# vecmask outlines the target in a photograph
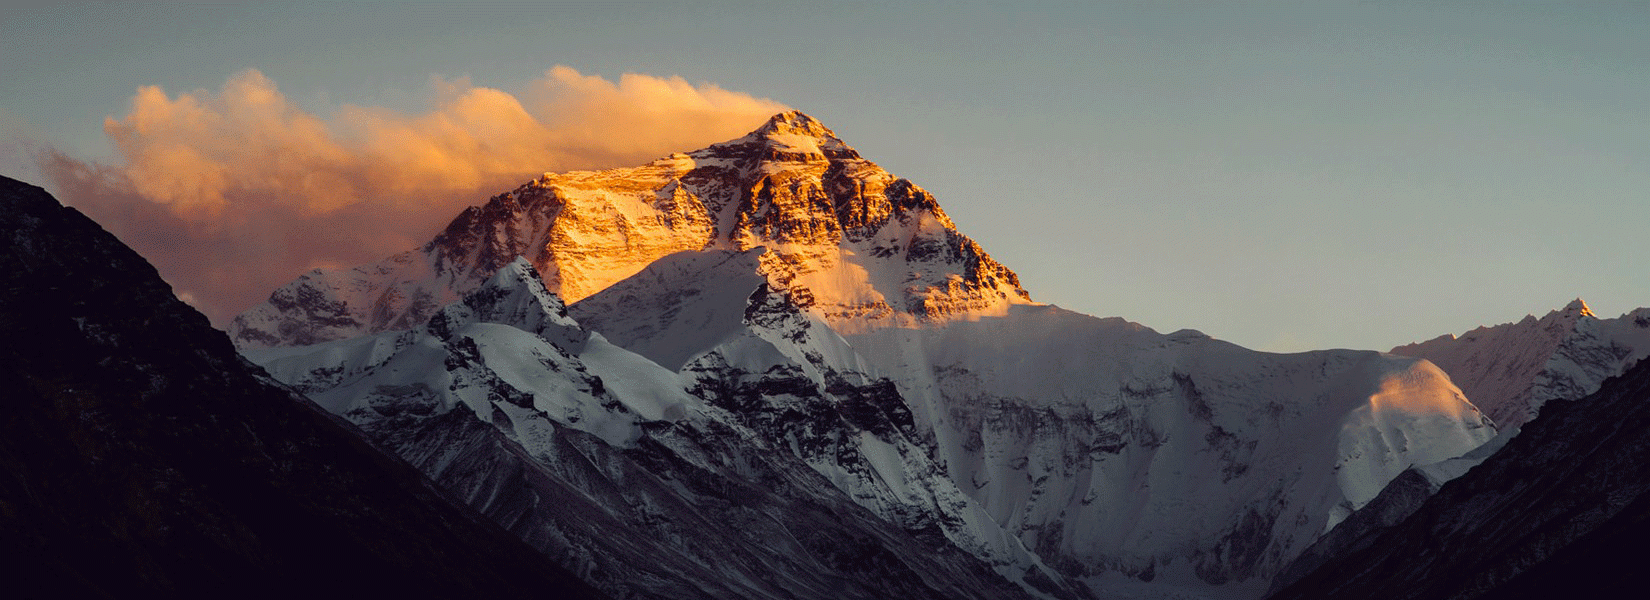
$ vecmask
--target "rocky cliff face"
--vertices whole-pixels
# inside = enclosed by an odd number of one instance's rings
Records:
[[[1553,400],[1498,452],[1461,477],[1446,484],[1413,515],[1393,528],[1373,532],[1354,550],[1332,558],[1271,598],[1422,599],[1609,597],[1634,588],[1645,554],[1642,541],[1650,531],[1650,479],[1642,468],[1650,458],[1650,363],[1641,363],[1581,400]]]
[[[376,450],[343,424],[239,358],[223,333],[213,330],[203,316],[176,299],[151,266],[91,221],[32,186],[0,177],[0,377],[6,382],[0,436],[0,571],[17,593],[58,597],[211,596],[290,597],[315,593],[471,597],[547,595],[593,599],[600,595],[510,535],[447,496],[405,463]]]
[[[269,301],[235,318],[228,331],[243,348],[307,344],[417,326],[439,307],[470,291],[517,256],[526,257],[542,275],[550,290],[572,303],[636,273],[658,259],[680,251],[763,249],[763,273],[809,301],[835,327],[846,330],[893,323],[932,322],[1030,301],[1015,275],[960,233],[929,193],[865,160],[820,123],[798,112],[782,113],[744,137],[689,153],[669,156],[640,167],[547,175],[465,211],[428,245],[378,263],[349,270],[317,270],[274,292]]]

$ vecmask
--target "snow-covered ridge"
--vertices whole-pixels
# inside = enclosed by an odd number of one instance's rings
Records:
[[[531,429],[544,420],[594,435],[615,446],[626,447],[638,437],[642,420],[684,416],[698,402],[677,390],[671,376],[648,361],[612,347],[598,334],[588,334],[571,319],[559,299],[547,292],[535,271],[523,260],[510,263],[463,300],[441,308],[421,330],[394,332],[304,347],[277,348],[245,352],[278,379],[304,390],[325,409],[363,423],[378,419],[395,410],[412,410],[435,416],[462,406],[480,416],[502,412],[520,440],[543,439]],[[617,394],[601,376],[591,372],[583,355],[617,362],[603,367],[625,374],[613,383],[630,393]],[[526,443],[528,452],[545,451]],[[470,369],[450,369],[457,363]]]
[[[891,372],[949,475],[1043,559],[1106,590],[1131,578],[1169,587],[1242,597],[1259,595],[1271,574],[1347,513],[1371,499],[1392,478],[1410,466],[1458,456],[1491,438],[1496,430],[1438,370],[1424,361],[1369,352],[1329,351],[1282,355],[1255,352],[1191,332],[1163,335],[1120,319],[1098,319],[1051,307],[1022,306],[1006,314],[919,330],[889,329],[848,336],[849,342],[873,363]]]
[[[1274,591],[1298,580],[1333,558],[1369,544],[1376,531],[1398,525],[1447,482],[1460,478],[1498,453],[1553,400],[1577,400],[1598,390],[1607,379],[1625,372],[1650,352],[1650,309],[1640,308],[1613,319],[1601,319],[1579,298],[1539,318],[1529,314],[1519,322],[1476,328],[1459,336],[1449,335],[1393,349],[1394,353],[1425,358],[1447,372],[1478,406],[1496,420],[1500,430],[1493,440],[1462,456],[1429,464],[1420,462],[1379,494],[1383,498],[1311,547],[1295,563],[1288,566],[1273,583]]]
[[[1637,361],[1650,354],[1650,308],[1640,308],[1612,319],[1599,319],[1580,298],[1539,318],[1529,315],[1518,322],[1474,329],[1459,336],[1445,335],[1427,341],[1394,348],[1393,353],[1424,358],[1440,366],[1462,390],[1502,428],[1515,429],[1535,417],[1546,402],[1553,399],[1574,399],[1595,391],[1606,378],[1620,374]]]

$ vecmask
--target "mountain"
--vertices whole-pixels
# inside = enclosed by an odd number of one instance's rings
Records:
[[[1100,319],[1033,302],[1012,273],[959,231],[928,192],[873,165],[814,119],[792,111],[778,115],[745,137],[634,168],[547,175],[463,213],[429,244],[370,266],[309,273],[234,320],[230,333],[246,354],[357,423],[418,465],[420,454],[462,452],[466,461],[521,454],[550,465],[509,404],[541,412],[557,433],[593,427],[586,451],[634,455],[635,431],[677,430],[768,461],[796,482],[820,478],[862,510],[907,535],[963,550],[1029,595],[1122,597],[1186,593],[1257,597],[1274,572],[1407,468],[1455,458],[1491,439],[1496,430],[1443,374],[1428,361],[1373,352],[1329,351],[1282,355],[1252,351],[1188,330],[1165,335],[1118,318]],[[544,318],[489,318],[454,337],[449,311],[481,302],[466,295],[496,287],[488,278],[528,279],[528,269],[541,273],[547,314],[568,314],[558,329],[539,331]],[[474,416],[511,442],[487,445],[468,439],[419,440],[417,420],[374,417],[375,390],[424,385],[420,412]],[[488,370],[514,388],[468,401],[470,381],[489,380]],[[427,353],[398,376],[385,368],[407,352]],[[489,501],[462,484],[456,490],[486,511]],[[461,341],[499,335],[518,340],[478,342],[473,352]],[[631,366],[620,369],[589,353],[594,348]],[[651,459],[638,467],[658,475],[663,461]],[[681,410],[647,409],[662,398]],[[618,381],[648,381],[621,391]],[[724,471],[733,482],[754,475]]]
[[[598,598],[599,594],[510,534],[456,502],[405,463],[373,448],[342,423],[238,357],[226,336],[210,327],[205,317],[179,301],[150,265],[80,213],[60,205],[40,188],[0,177],[0,376],[6,383],[0,430],[0,569],[15,593],[61,597],[128,597],[142,595],[289,597],[316,593],[470,597],[493,595]]]
[[[1643,469],[1650,457],[1650,362],[1642,361],[1622,375],[1606,381],[1595,393],[1577,400],[1553,400],[1503,448],[1464,475],[1448,483],[1402,524],[1370,533],[1357,550],[1333,558],[1272,598],[1490,599],[1617,596],[1638,585],[1636,568],[1649,556],[1641,542],[1650,530],[1650,478]]]
[[[990,311],[1030,301],[1015,275],[960,233],[929,193],[865,160],[816,120],[795,111],[779,114],[749,135],[687,154],[677,154],[634,168],[547,175],[465,211],[428,244],[377,263],[348,270],[316,270],[274,292],[268,301],[236,317],[228,329],[239,346],[249,348],[308,344],[418,326],[439,308],[468,292],[518,256],[526,257],[542,275],[548,288],[570,304],[635,274],[654,261],[679,251],[744,251],[763,246],[763,274],[810,290],[807,301],[838,330],[939,320],[964,312]]]
[[[1650,308],[1640,308],[1613,319],[1600,319],[1579,299],[1538,319],[1531,315],[1516,323],[1477,328],[1459,336],[1445,335],[1431,340],[1394,348],[1391,353],[1427,359],[1446,371],[1471,400],[1503,429],[1515,429],[1536,416],[1545,403],[1554,399],[1576,399],[1592,392],[1607,378],[1617,375],[1650,353]]]

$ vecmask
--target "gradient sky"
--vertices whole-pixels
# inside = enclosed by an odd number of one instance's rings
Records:
[[[1121,316],[1165,332],[1188,327],[1259,350],[1290,351],[1335,347],[1380,349],[1546,312],[1581,296],[1603,317],[1650,303],[1650,8],[1647,2],[1413,2],[1084,2],[1080,3],[848,2],[462,4],[367,2],[194,7],[135,3],[9,5],[0,24],[0,173],[44,183],[29,153],[48,146],[80,161],[119,167],[123,157],[105,134],[104,119],[126,117],[140,86],[160,86],[171,97],[201,89],[214,93],[239,73],[255,68],[304,112],[326,117],[352,106],[412,112],[428,109],[433,81],[459,81],[521,94],[556,64],[615,82],[626,72],[682,80],[795,107],[823,121],[864,156],[932,191],[961,229],[1020,275],[1035,299],[1097,316]]]

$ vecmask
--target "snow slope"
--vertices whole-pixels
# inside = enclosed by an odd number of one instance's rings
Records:
[[[687,392],[677,374],[578,327],[524,259],[511,263],[461,301],[443,308],[423,328],[314,345],[246,352],[278,378],[307,390],[319,404],[359,425],[374,441],[396,451],[481,510],[613,596],[623,598],[997,598],[1028,597],[984,563],[938,536],[920,536],[867,512],[775,440],[756,434],[727,412]]]
[[[1466,474],[1448,483],[1401,524],[1374,530],[1347,550],[1333,556],[1272,596],[1277,600],[1332,598],[1349,600],[1563,598],[1603,598],[1629,596],[1639,587],[1646,553],[1643,541],[1650,531],[1650,478],[1643,467],[1650,459],[1650,364],[1639,363],[1584,398],[1553,401],[1500,450]]]
[[[1090,578],[1103,594],[1117,590],[1117,577],[1147,579],[1183,590],[1259,595],[1271,573],[1405,469],[1456,457],[1490,439],[1496,431],[1435,366],[1424,361],[1370,352],[1339,351],[1284,355],[1253,352],[1188,330],[1166,336],[1120,319],[1098,319],[1048,306],[1016,305],[998,316],[977,314],[919,327],[891,327],[840,336],[779,284],[752,276],[762,268],[756,256],[711,252],[676,255],[571,307],[581,321],[665,365],[695,354],[681,369],[694,394],[724,408],[761,435],[785,443],[863,505],[895,522],[950,521],[945,505],[983,508],[993,528],[972,524],[945,530],[953,541],[994,561],[1010,555],[974,542],[996,530],[1014,538],[1064,575]],[[820,390],[886,380],[904,410],[894,436],[819,425],[808,400],[843,405],[841,395]],[[679,321],[735,323],[731,301],[752,288],[739,327],[681,327]],[[682,343],[656,352],[658,337]],[[703,335],[677,337],[664,332],[689,330]]]
[[[681,330],[671,322],[698,322],[697,314],[738,312],[737,329],[715,331],[713,345],[695,345],[679,372],[689,393],[723,409],[758,436],[794,454],[861,505],[891,523],[914,533],[935,532],[994,566],[1006,578],[1034,591],[1081,594],[1081,589],[1047,567],[955,485],[933,461],[927,448],[919,443],[909,409],[892,381],[877,375],[839,334],[796,301],[793,292],[758,280],[750,294],[680,295],[650,311],[612,311],[602,297],[590,297],[574,306],[575,314],[606,314],[604,324],[622,332],[637,330],[624,322],[667,323],[662,330]],[[747,289],[754,271],[738,272],[728,267],[760,268],[749,253],[726,261],[727,253],[712,253],[693,260],[656,263],[634,278],[612,286],[611,291],[629,290],[642,284],[653,289],[692,289],[697,284],[724,291]],[[730,279],[715,281],[704,270],[682,270],[683,264],[715,262]]]
[[[1394,348],[1393,352],[1432,360],[1463,388],[1474,403],[1489,413],[1501,427],[1496,439],[1465,455],[1430,464],[1420,463],[1380,494],[1382,500],[1313,544],[1273,582],[1273,591],[1295,582],[1339,556],[1367,548],[1378,532],[1398,524],[1422,507],[1422,502],[1451,480],[1462,477],[1505,447],[1552,400],[1576,400],[1598,390],[1605,380],[1624,372],[1650,352],[1650,309],[1641,308],[1614,319],[1598,319],[1580,298],[1538,319],[1528,315],[1521,322],[1474,329],[1460,336],[1446,335],[1428,341]]]

